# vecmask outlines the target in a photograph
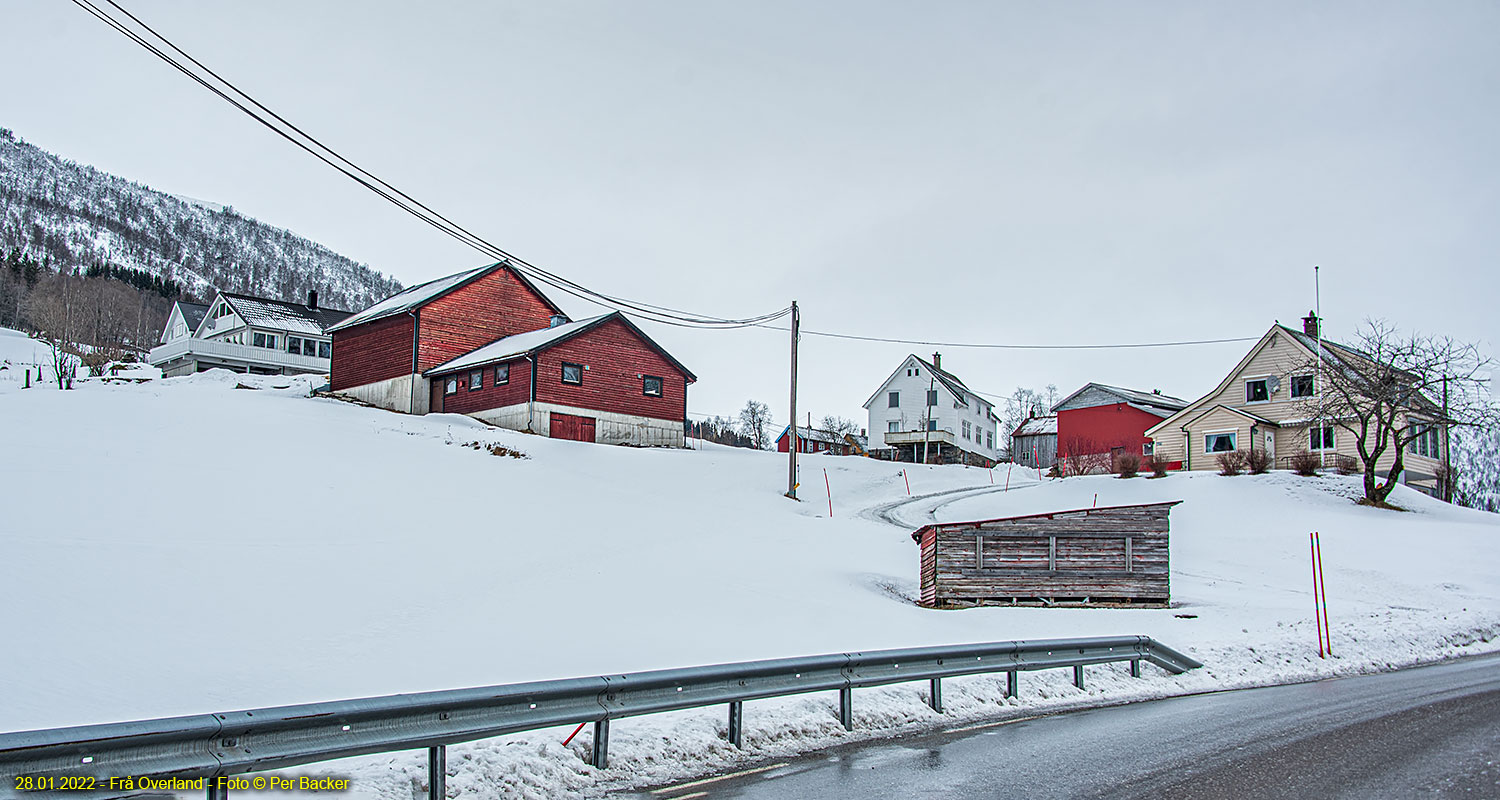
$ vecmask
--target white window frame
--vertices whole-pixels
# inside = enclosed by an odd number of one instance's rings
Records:
[[[1294,399],[1311,398],[1317,396],[1316,376],[1311,374],[1305,375],[1293,375],[1289,380],[1289,395]],[[1306,379],[1311,382],[1312,391],[1306,394],[1297,394],[1297,380]]]
[[[1316,452],[1336,451],[1336,436],[1333,425],[1319,426],[1309,426],[1309,450]],[[1314,444],[1313,439],[1315,435],[1319,435],[1321,430],[1320,444]]]
[[[1264,377],[1250,377],[1244,379],[1245,391],[1245,405],[1257,405],[1267,403],[1271,401],[1271,380],[1269,376]],[[1265,390],[1265,399],[1261,400],[1250,400],[1250,385],[1258,382],[1264,384]]]
[[[1238,449],[1238,438],[1237,440],[1238,429],[1228,429],[1230,430],[1203,431],[1204,441],[1203,455],[1214,455],[1224,452],[1231,452]],[[1209,449],[1209,438],[1220,436],[1227,436],[1231,437],[1231,447],[1229,451],[1221,450],[1213,450]]]

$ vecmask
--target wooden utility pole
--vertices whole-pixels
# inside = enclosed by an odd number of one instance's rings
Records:
[[[798,437],[795,424],[797,413],[798,347],[800,320],[798,305],[794,300],[791,307],[791,352],[790,385],[790,408],[788,437],[789,447],[789,468],[787,497],[797,500],[797,463]]]
[[[1443,479],[1440,486],[1442,498],[1445,502],[1453,503],[1453,477],[1450,458],[1449,441],[1449,407],[1448,376],[1444,375],[1442,379],[1442,454],[1441,463],[1443,467]]]

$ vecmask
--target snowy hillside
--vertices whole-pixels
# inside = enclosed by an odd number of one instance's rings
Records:
[[[1038,482],[1034,472],[913,467],[910,498],[898,466],[864,459],[810,456],[803,459],[805,503],[784,500],[785,457],[737,449],[643,450],[558,441],[492,429],[460,416],[407,417],[307,395],[313,379],[239,376],[219,371],[135,385],[85,381],[73,393],[1,384],[0,425],[1,606],[4,641],[50,643],[10,649],[0,664],[0,731],[804,654],[932,644],[1080,635],[1149,634],[1204,661],[1206,668],[1175,679],[1153,669],[1143,681],[1101,666],[1081,692],[1062,674],[1024,675],[1020,699],[1001,699],[1002,678],[951,680],[946,718],[927,710],[919,684],[856,692],[856,732],[843,733],[827,696],[749,703],[745,753],[724,743],[722,708],[622,721],[615,726],[608,772],[584,764],[587,732],[563,749],[564,731],[540,731],[452,749],[449,785],[463,796],[588,796],[874,735],[1070,706],[1366,671],[1500,646],[1500,516],[1447,506],[1401,488],[1391,497],[1410,514],[1355,506],[1355,479],[1176,475],[1160,480],[1097,477]],[[925,609],[915,606],[918,554],[909,531],[920,523],[1087,507],[1180,498],[1172,516],[1173,609]],[[413,797],[425,769],[419,753],[399,753],[297,771],[352,774],[358,796]],[[1318,660],[1311,618],[1307,534],[1322,532],[1336,658]],[[527,457],[493,456],[473,443],[499,443]],[[27,347],[18,337],[0,337],[0,350]],[[832,488],[833,518],[823,492],[825,468]]]
[[[308,289],[317,289],[328,307],[358,310],[400,289],[396,281],[293,233],[236,214],[233,209],[200,200],[179,197],[57,157],[0,128],[0,250],[19,250],[56,268],[110,264],[141,269],[174,280],[201,299],[210,295],[212,288],[284,299],[303,298]]]

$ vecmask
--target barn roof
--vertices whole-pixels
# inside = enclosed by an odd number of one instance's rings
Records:
[[[1144,411],[1165,417],[1188,406],[1189,401],[1155,392],[1149,392],[1090,382],[1061,400],[1052,407],[1053,411],[1062,410],[1072,400],[1092,388],[1111,394],[1132,405]]]
[[[303,304],[224,292],[219,294],[248,325],[287,331],[294,333],[323,334],[332,326],[349,317],[351,312],[323,307],[313,308]]]
[[[834,444],[844,444],[848,443],[843,435],[824,430],[802,426],[797,426],[797,438],[813,441],[817,441]],[[778,442],[783,438],[787,436],[790,426],[786,426],[776,438]]]
[[[330,332],[349,328],[364,323],[407,312],[430,302],[499,269],[507,269],[519,280],[558,314],[563,314],[560,308],[542,293],[532,282],[506,262],[502,261],[440,278],[402,290],[349,317],[331,328]]]
[[[1058,431],[1057,416],[1030,417],[1021,423],[1011,435],[1015,436],[1044,435],[1056,435]]]
[[[947,529],[961,530],[981,526],[992,523],[1018,520],[1055,517],[1060,515],[1098,512],[1102,511],[1153,507],[1158,506],[1174,506],[1182,503],[1183,500],[1098,507],[1064,510],[972,521],[941,523],[936,523],[922,526],[911,534],[914,541],[920,542],[922,533],[929,530],[941,531]]]
[[[616,311],[578,321],[501,338],[426,371],[423,375],[435,375],[475,368],[510,360],[546,349],[598,327],[611,320],[618,320],[649,346],[660,354],[684,374],[690,382],[696,382],[696,376],[622,314]]]

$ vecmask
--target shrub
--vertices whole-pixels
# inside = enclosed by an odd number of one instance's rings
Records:
[[[1334,469],[1340,475],[1346,476],[1355,474],[1360,471],[1358,462],[1354,457],[1344,454],[1337,454],[1334,459]]]
[[[1167,476],[1169,462],[1163,458],[1159,458],[1153,455],[1145,459],[1144,467],[1152,472],[1152,478],[1162,478]]]
[[[1138,475],[1141,464],[1142,457],[1132,452],[1124,452],[1115,458],[1114,468],[1119,477],[1124,478],[1132,478]]]
[[[1246,455],[1241,451],[1235,451],[1221,452],[1217,457],[1217,462],[1220,468],[1219,474],[1225,476],[1233,476],[1241,474],[1244,470],[1246,463]]]
[[[1246,455],[1245,459],[1245,463],[1250,473],[1257,475],[1264,474],[1271,468],[1271,456],[1265,449],[1257,450],[1252,448]]]
[[[1290,464],[1296,474],[1304,476],[1316,476],[1320,463],[1318,455],[1303,449],[1290,458]]]

